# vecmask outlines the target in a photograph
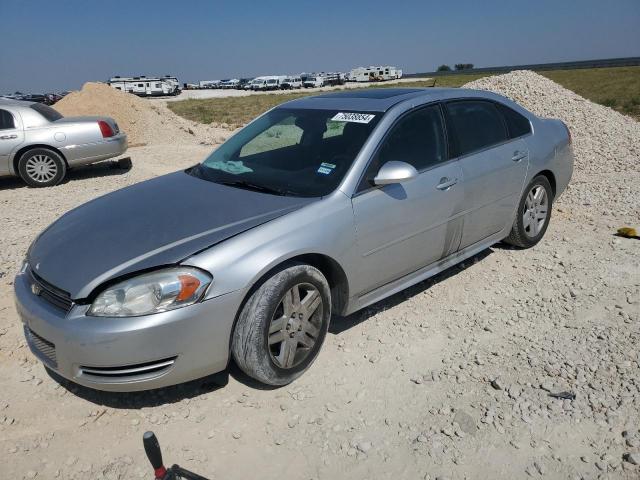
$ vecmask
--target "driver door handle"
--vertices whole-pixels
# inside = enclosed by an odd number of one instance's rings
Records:
[[[437,189],[442,190],[446,190],[450,189],[453,185],[457,184],[458,180],[457,178],[451,179],[447,177],[442,177],[439,183],[436,187]]]
[[[19,136],[16,134],[12,134],[10,135],[4,135],[0,136],[0,139],[5,140],[11,139],[15,139]]]

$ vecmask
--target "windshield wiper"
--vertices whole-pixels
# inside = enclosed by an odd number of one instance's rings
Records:
[[[224,185],[229,186],[267,193],[282,196],[286,196],[288,192],[275,188],[248,182],[244,180],[237,180],[233,181],[217,181],[215,182]]]

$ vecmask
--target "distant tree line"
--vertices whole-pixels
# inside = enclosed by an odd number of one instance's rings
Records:
[[[475,64],[467,63],[460,63],[454,65],[455,70],[458,71],[464,70],[473,69],[474,65]],[[440,65],[437,69],[438,72],[448,71],[452,71],[452,69],[449,65],[443,64],[444,65]]]

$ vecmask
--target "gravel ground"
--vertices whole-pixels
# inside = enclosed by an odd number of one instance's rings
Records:
[[[546,237],[536,248],[522,251],[498,245],[432,279],[347,318],[334,319],[325,346],[314,366],[297,382],[281,389],[261,389],[235,370],[228,386],[217,389],[208,379],[158,391],[135,394],[106,394],[54,381],[27,350],[11,297],[11,278],[32,238],[61,213],[98,195],[135,182],[193,164],[211,149],[196,142],[130,149],[134,167],[127,174],[97,166],[78,172],[65,185],[43,190],[26,189],[13,179],[0,182],[3,247],[0,262],[0,421],[0,478],[150,478],[141,443],[141,433],[151,428],[159,435],[167,463],[179,463],[211,478],[252,479],[259,468],[261,478],[445,479],[529,478],[588,479],[640,479],[640,241],[612,236],[618,226],[640,226],[636,186],[640,184],[640,124],[572,94],[547,79],[526,71],[474,82],[471,86],[509,95],[537,113],[561,118],[571,127],[577,159],[574,181],[558,201]],[[565,392],[576,396],[565,399],[550,396]]]

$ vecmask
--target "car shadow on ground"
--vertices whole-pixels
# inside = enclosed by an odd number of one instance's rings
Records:
[[[68,171],[66,178],[61,183],[61,185],[76,181],[81,181],[90,178],[94,178],[107,177],[126,174],[131,170],[131,165],[126,162],[122,164],[117,161],[105,161],[95,164],[77,167]],[[29,188],[20,178],[14,177],[5,177],[0,179],[0,191],[5,190],[25,189]],[[119,160],[127,160],[125,158]]]
[[[345,317],[332,317],[331,324],[329,330],[329,334],[339,335],[343,332],[358,325],[376,314],[394,307],[427,290],[433,286],[464,271],[472,265],[491,255],[494,247],[490,247],[458,264],[451,267],[438,274],[393,295],[359,311]]]
[[[74,395],[94,404],[116,409],[139,409],[149,407],[153,407],[171,404],[212,392],[222,388],[227,384],[229,373],[224,372],[174,386],[139,392],[108,392],[96,390],[76,384],[62,377],[53,371],[47,369],[47,374],[62,387]]]
[[[47,370],[50,377],[68,391],[77,396],[95,404],[117,409],[138,409],[175,403],[188,398],[192,398],[221,389],[225,386],[230,375],[240,383],[252,389],[265,390],[271,390],[279,388],[262,384],[244,374],[232,361],[227,371],[175,386],[141,392],[129,392],[125,393],[100,391],[78,385],[63,378],[52,371]],[[493,246],[468,259],[428,279],[374,304],[360,311],[346,317],[333,316],[328,333],[335,335],[339,335],[367,320],[374,315],[380,312],[391,308],[415,296],[420,294],[434,285],[454,276],[487,257],[493,252]]]

